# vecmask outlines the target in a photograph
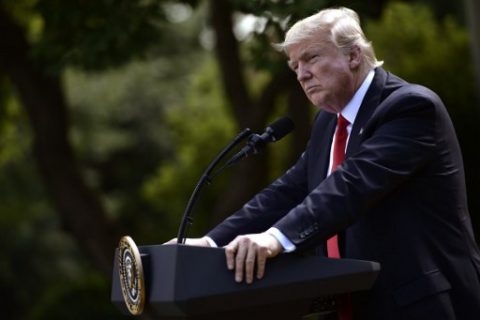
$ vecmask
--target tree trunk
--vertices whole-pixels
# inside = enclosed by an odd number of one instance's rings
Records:
[[[227,99],[232,109],[233,116],[239,128],[244,128],[248,127],[256,131],[266,123],[265,112],[260,112],[261,107],[257,106],[250,96],[244,79],[242,62],[239,55],[238,43],[233,34],[232,9],[228,1],[219,1],[213,0],[209,2],[211,23],[216,37],[215,50]],[[241,162],[236,166],[229,186],[224,191],[214,209],[214,222],[217,222],[237,209],[265,182],[267,161],[266,157],[260,157],[256,156]]]
[[[248,127],[257,132],[263,130],[270,115],[274,112],[276,103],[279,96],[295,87],[290,96],[290,104],[296,106],[289,110],[298,127],[294,141],[295,148],[291,149],[292,154],[288,157],[290,164],[303,150],[308,132],[308,111],[304,95],[298,96],[298,87],[292,73],[288,68],[286,62],[284,68],[272,76],[272,80],[265,87],[257,99],[253,99],[249,94],[245,79],[242,70],[244,70],[239,54],[238,42],[233,33],[233,26],[232,17],[233,9],[228,1],[210,0],[210,9],[211,21],[216,37],[215,49],[221,75],[227,98],[232,109],[232,113],[239,128]],[[238,164],[231,180],[230,185],[219,197],[219,201],[214,209],[214,223],[219,221],[236,210],[262,188],[267,185],[269,156],[268,158],[268,147],[262,155],[249,158]]]
[[[27,42],[23,31],[0,6],[0,32],[2,36],[0,43],[0,71],[6,74],[10,79],[17,91],[18,96],[28,115],[33,130],[33,146],[35,158],[41,176],[59,214],[64,228],[70,232],[84,251],[91,257],[98,268],[107,274],[111,274],[111,266],[113,259],[113,253],[118,237],[107,220],[99,200],[95,193],[86,186],[77,163],[71,146],[68,140],[68,113],[58,75],[46,74],[27,58],[31,49]]]

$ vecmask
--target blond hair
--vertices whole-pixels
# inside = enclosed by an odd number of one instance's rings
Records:
[[[288,47],[299,42],[310,39],[322,32],[328,32],[331,42],[345,54],[348,54],[354,46],[358,46],[362,52],[363,60],[363,66],[366,70],[383,65],[383,61],[378,61],[371,43],[365,36],[360,26],[360,20],[358,14],[353,10],[343,7],[338,8],[333,8],[325,9],[294,24],[287,32],[283,43],[275,44],[274,47],[281,51],[287,52]]]

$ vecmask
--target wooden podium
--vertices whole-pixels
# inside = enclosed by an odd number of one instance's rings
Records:
[[[380,265],[374,262],[345,259],[330,259],[313,256],[301,256],[294,253],[283,254],[268,261],[264,278],[251,284],[234,282],[233,271],[227,270],[224,250],[220,248],[208,248],[174,244],[168,245],[139,246],[145,276],[146,296],[145,308],[158,319],[229,319],[254,319],[264,317],[264,319],[298,319],[307,314],[312,301],[319,297],[369,289],[373,284],[380,269]],[[113,303],[125,314],[129,314],[123,298],[118,269],[117,249],[114,265],[111,298]]]

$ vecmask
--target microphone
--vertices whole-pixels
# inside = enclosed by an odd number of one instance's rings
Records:
[[[234,164],[240,160],[252,154],[257,154],[264,148],[267,143],[272,142],[278,141],[288,134],[293,130],[295,126],[292,120],[287,117],[283,117],[270,124],[261,135],[255,134],[250,135],[249,140],[246,146],[244,147],[227,162],[226,166],[230,166]]]

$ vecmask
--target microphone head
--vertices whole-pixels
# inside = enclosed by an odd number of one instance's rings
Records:
[[[277,141],[281,139],[292,131],[295,127],[294,122],[288,117],[283,117],[277,120],[267,127],[267,131],[269,131],[271,137],[271,141]]]

